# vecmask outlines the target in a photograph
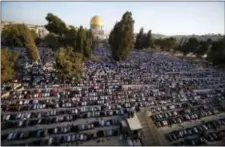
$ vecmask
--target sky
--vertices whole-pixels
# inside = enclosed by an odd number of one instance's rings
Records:
[[[131,11],[133,19],[135,20],[134,29],[135,34],[139,31],[142,26],[146,32],[151,29],[153,33],[157,33],[167,35],[190,35],[194,34],[199,35],[217,33],[224,34],[225,30],[225,6],[224,2],[2,2],[2,21],[13,21],[21,23],[26,23],[40,25],[48,24],[44,17],[50,12],[59,17],[67,24],[77,26],[83,25],[84,27],[89,28],[89,24],[92,17],[96,15],[100,16],[103,20],[105,32],[109,33],[117,21],[121,19],[122,15],[127,11]]]

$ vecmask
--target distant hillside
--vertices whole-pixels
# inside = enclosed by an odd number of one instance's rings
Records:
[[[153,32],[152,37],[156,39],[163,38],[169,37],[168,36],[161,34],[154,34]],[[134,33],[135,38],[136,37],[138,33]]]
[[[153,32],[152,37],[156,39],[170,37],[162,34],[154,34]]]
[[[201,41],[205,41],[209,38],[210,38],[214,41],[218,40],[223,38],[223,35],[214,34],[216,35],[212,34],[213,35],[209,34],[211,35],[179,35],[171,36],[177,39],[179,41],[183,38],[189,39],[188,38],[194,37]]]
[[[192,37],[194,37],[201,41],[205,41],[209,38],[210,38],[214,41],[218,40],[223,38],[223,35],[217,34],[201,35],[177,35],[169,36],[161,34],[153,34],[155,33],[152,34],[153,38],[157,39],[162,38],[173,37],[177,39],[179,42],[182,38],[184,39],[188,39]]]

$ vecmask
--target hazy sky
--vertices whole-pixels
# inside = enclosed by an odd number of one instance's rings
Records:
[[[76,26],[82,25],[89,28],[89,23],[91,18],[95,15],[99,15],[102,19],[104,23],[104,29],[107,33],[112,29],[116,21],[120,20],[124,12],[128,11],[127,10],[132,12],[133,19],[135,20],[135,32],[139,32],[140,27],[144,27],[144,31],[151,29],[153,33],[159,33],[167,35],[190,34],[195,34],[218,33],[224,34],[225,18],[224,2],[2,2],[2,20],[9,21],[13,21],[34,24],[43,25],[47,23],[45,19],[46,14],[50,12],[60,17],[64,21],[68,24]]]

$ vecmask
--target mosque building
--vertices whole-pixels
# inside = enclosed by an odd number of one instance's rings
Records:
[[[94,16],[94,18],[93,16],[90,22],[90,27],[93,33],[93,36],[98,40],[104,39],[105,38],[104,34],[103,25],[104,27],[102,19],[98,16]]]

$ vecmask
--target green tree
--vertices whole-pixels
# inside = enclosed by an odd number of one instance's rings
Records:
[[[148,45],[145,47],[149,48],[149,47],[153,48],[153,40],[151,30],[149,30],[147,34],[147,40],[146,38],[147,42],[146,44]]]
[[[48,13],[46,17],[46,19],[48,22],[47,26],[46,24],[45,27],[50,33],[53,33],[60,36],[63,36],[68,30],[65,23],[58,17],[57,16],[52,14],[53,13]]]
[[[28,52],[32,60],[35,61],[40,59],[38,49],[37,49],[34,36],[32,32],[26,25],[22,24],[13,24],[11,25],[7,25],[7,26],[3,28],[2,35],[2,44],[6,46],[13,47],[24,47],[28,49]]]
[[[155,45],[159,47],[160,47],[160,49],[164,50],[166,47],[165,39],[159,38],[160,39],[155,39],[154,42]]]
[[[112,56],[115,60],[119,61],[121,60],[125,60],[129,54],[132,48],[133,44],[133,27],[134,21],[132,17],[132,13],[130,12],[126,12],[122,17],[121,21],[116,23],[113,29],[110,34],[109,41],[110,47],[112,52]]]
[[[187,54],[192,52],[192,53],[196,50],[199,45],[199,42],[196,38],[192,37],[193,38],[189,38],[187,42],[183,44],[180,50],[182,51],[184,55],[188,55]]]
[[[83,72],[83,59],[91,57],[92,50],[93,46],[93,36],[91,30],[87,30],[81,26],[77,29],[71,25],[67,26],[60,18],[50,13],[46,15],[46,19],[48,23],[45,27],[50,33],[45,39],[45,43],[51,47],[56,49],[60,48],[58,51],[56,58],[56,68],[59,73],[59,75],[63,77],[65,79],[70,79],[74,77],[78,80],[80,78]]]
[[[65,79],[71,79],[73,78],[80,79],[82,75],[83,71],[83,60],[82,54],[78,53],[79,52],[74,52],[72,48],[70,47],[66,48],[60,48],[57,53],[56,60],[56,68],[59,73],[60,76]]]
[[[213,41],[212,40],[211,38],[208,38],[206,42],[207,42],[208,45],[211,45]]]
[[[224,38],[218,41],[213,42],[212,45],[212,46],[209,52],[208,53],[207,57],[209,61],[211,61],[213,64],[222,65],[220,64],[225,65],[225,36]]]
[[[145,31],[143,30],[145,29],[141,28],[136,38],[135,47],[137,49],[141,49],[146,48],[153,47],[153,40],[151,32],[151,30],[149,30],[147,34],[143,32]]]
[[[15,68],[16,62],[18,58],[19,54],[17,52],[8,50],[7,48],[2,48],[1,51],[1,79],[2,83],[8,82],[8,81],[12,80],[15,76],[16,75]]]
[[[81,25],[78,31],[77,38],[77,46],[76,51],[77,51],[82,54],[84,54],[84,48],[85,46],[84,45],[86,37],[86,34],[84,29]]]
[[[174,52],[178,51],[179,52],[183,52],[183,47],[187,40],[186,38],[181,38],[178,45],[177,46],[175,51],[174,49]]]
[[[200,57],[206,53],[209,47],[209,46],[208,42],[204,41],[200,41],[199,45],[195,51],[193,52],[199,57]]]
[[[177,46],[178,48],[178,43],[176,39],[172,37],[168,38],[168,49],[173,51],[176,50]]]
[[[2,45],[6,46],[15,47],[13,46],[21,47],[25,45],[23,44],[21,36],[19,30],[15,27],[17,26],[11,25],[7,25],[9,26],[5,26],[2,31],[2,42],[1,40]]]
[[[171,37],[167,38],[163,38],[165,39],[159,38],[160,39],[155,39],[154,43],[155,45],[160,47],[162,50],[167,51],[173,52],[173,50],[177,49],[178,45],[178,44],[175,38]]]
[[[144,31],[143,27],[142,27],[139,32],[136,38],[135,47],[137,49],[143,49],[144,47],[144,40],[145,36],[144,35]]]
[[[193,52],[198,46],[199,45],[199,41],[195,38],[190,38],[189,41],[189,45],[190,49],[189,52]]]
[[[92,50],[92,40],[93,42],[92,38],[92,34],[91,30],[86,30],[86,38],[84,44],[85,48],[84,46],[84,56],[88,58],[92,57],[91,56]]]
[[[47,44],[47,47],[49,47],[55,50],[57,50],[60,46],[59,41],[59,37],[53,34],[47,34],[44,38],[44,42],[46,46]]]
[[[65,41],[64,41],[66,44],[66,46],[70,46],[74,48],[74,49],[77,48],[77,40],[76,42],[77,38],[77,30],[72,26],[70,26],[70,28],[67,32],[64,38],[65,38]]]
[[[109,42],[111,50],[112,56],[113,58],[118,60],[118,53],[117,53],[120,41],[121,41],[118,34],[119,34],[119,32],[120,22],[117,22],[114,27],[109,36]]]
[[[81,26],[77,29],[71,25],[68,26],[70,27],[66,27],[67,25],[58,17],[50,13],[48,13],[46,17],[46,20],[49,22],[47,23],[49,24],[45,25],[46,29],[51,33],[45,38],[45,44],[50,47],[58,49],[56,48],[64,47],[62,48],[72,47],[74,52],[78,52],[82,54],[83,56],[88,58],[91,57],[92,49],[90,48],[94,48],[93,45],[93,36],[91,31],[89,30],[87,30]]]

